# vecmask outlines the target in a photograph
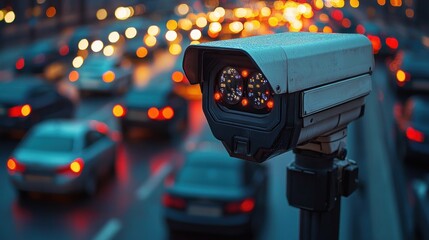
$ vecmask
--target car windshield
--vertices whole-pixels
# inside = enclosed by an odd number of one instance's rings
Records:
[[[178,183],[186,184],[204,186],[211,187],[215,187],[232,188],[239,187],[243,184],[242,177],[242,173],[235,171],[237,169],[224,167],[215,166],[217,167],[209,166],[190,166],[188,165],[183,168],[178,178]]]
[[[70,152],[73,150],[74,140],[75,139],[67,137],[47,136],[32,136],[34,137],[27,138],[23,143],[21,146],[22,149],[35,150],[39,151],[60,152]]]

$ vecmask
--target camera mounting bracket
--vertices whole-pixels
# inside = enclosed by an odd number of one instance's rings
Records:
[[[353,160],[346,160],[346,151],[345,147],[346,135],[346,128],[345,128],[317,138],[305,144],[294,149],[296,155],[295,161],[290,164],[287,169],[287,198],[290,205],[300,209],[300,239],[312,240],[319,239],[338,239],[341,195],[347,197],[357,189],[358,183],[358,166]]]

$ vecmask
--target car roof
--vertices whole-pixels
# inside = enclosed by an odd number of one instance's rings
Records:
[[[50,120],[41,123],[35,126],[32,130],[32,135],[51,135],[61,137],[70,137],[74,138],[78,137],[88,131],[90,127],[90,121],[86,120]]]
[[[153,79],[146,85],[142,87],[135,87],[128,92],[125,98],[125,104],[140,105],[144,106],[149,105],[163,105],[167,100],[169,94],[173,91],[173,87],[172,83],[168,77],[164,76],[158,76]]]

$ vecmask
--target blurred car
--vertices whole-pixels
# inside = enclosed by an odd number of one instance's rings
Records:
[[[89,37],[91,32],[89,27],[87,26],[83,26],[76,28],[68,29],[61,35],[59,40],[58,41],[58,47],[59,51],[62,56],[76,56],[79,50],[78,46],[80,41]]]
[[[399,104],[396,105],[394,110],[395,120],[395,130],[396,140],[399,156],[405,159],[411,156],[420,156],[429,157],[429,151],[429,97],[413,96],[407,100],[403,106]]]
[[[71,99],[61,94],[57,88],[50,84],[37,78],[29,76],[23,76],[10,81],[0,81],[0,132],[9,132],[15,130],[27,130],[37,123],[47,119],[58,118],[71,118],[74,116],[75,106]]]
[[[128,92],[122,103],[114,105],[112,111],[113,115],[119,119],[121,128],[124,135],[126,135],[132,128],[141,128],[146,129],[164,134],[172,134],[183,131],[187,128],[188,122],[188,103],[184,98],[174,92],[171,81],[163,76],[158,76],[151,81],[148,85],[142,88],[137,87]]]
[[[132,72],[130,68],[126,68],[121,65],[121,60],[119,56],[114,56],[106,57],[105,55],[92,55],[88,57],[80,68],[71,71],[69,75],[69,80],[82,92],[99,92],[120,94],[126,92],[132,82]]]
[[[29,48],[24,51],[23,55],[18,58],[15,63],[16,73],[34,74],[39,74],[44,73],[45,69],[51,64],[59,60],[60,60],[61,56],[60,52],[62,52],[58,48],[56,43],[51,40],[46,40],[42,41],[39,41],[35,44],[30,46]]]
[[[420,48],[418,49],[399,51],[395,57],[392,61],[388,63],[390,77],[392,84],[398,93],[403,93],[413,91],[429,92],[429,49]]]
[[[397,37],[395,37],[396,34],[391,30],[384,26],[383,27],[378,24],[374,22],[367,21],[357,25],[356,28],[356,32],[362,34],[366,35],[371,42],[373,46],[373,52],[377,55],[383,57],[388,57],[392,56],[396,54],[399,48],[399,41]]]
[[[203,147],[188,153],[185,159],[183,168],[178,172],[173,184],[167,188],[163,196],[164,216],[170,232],[180,231],[191,232],[199,232],[215,234],[238,235],[255,233],[257,226],[261,226],[264,221],[264,214],[266,201],[267,179],[267,174],[264,166],[230,157],[222,147]]]
[[[117,144],[112,138],[106,124],[94,121],[50,120],[39,124],[32,129],[15,150],[7,162],[7,166],[10,179],[17,190],[21,193],[32,192],[55,193],[70,193],[84,191],[88,194],[94,194],[97,189],[97,183],[100,177],[105,175],[114,170],[116,158]]]
[[[153,59],[154,54],[154,50],[153,49],[146,46],[145,45],[143,41],[143,37],[142,35],[138,35],[132,39],[127,39],[123,50],[124,52],[124,56],[130,59],[135,60],[149,60]]]

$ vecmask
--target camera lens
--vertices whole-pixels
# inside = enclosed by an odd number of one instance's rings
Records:
[[[248,88],[247,93],[249,101],[252,107],[256,109],[272,108],[272,103],[273,103],[271,99],[272,94],[269,83],[262,73],[255,73],[250,76],[250,77],[248,81],[247,90]],[[270,106],[266,105],[270,103]]]
[[[239,72],[235,68],[231,67],[227,67],[223,68],[220,75],[218,84],[218,88],[221,94],[222,98],[223,101],[228,104],[233,105],[234,105],[240,102],[242,98],[243,94],[243,79]]]

